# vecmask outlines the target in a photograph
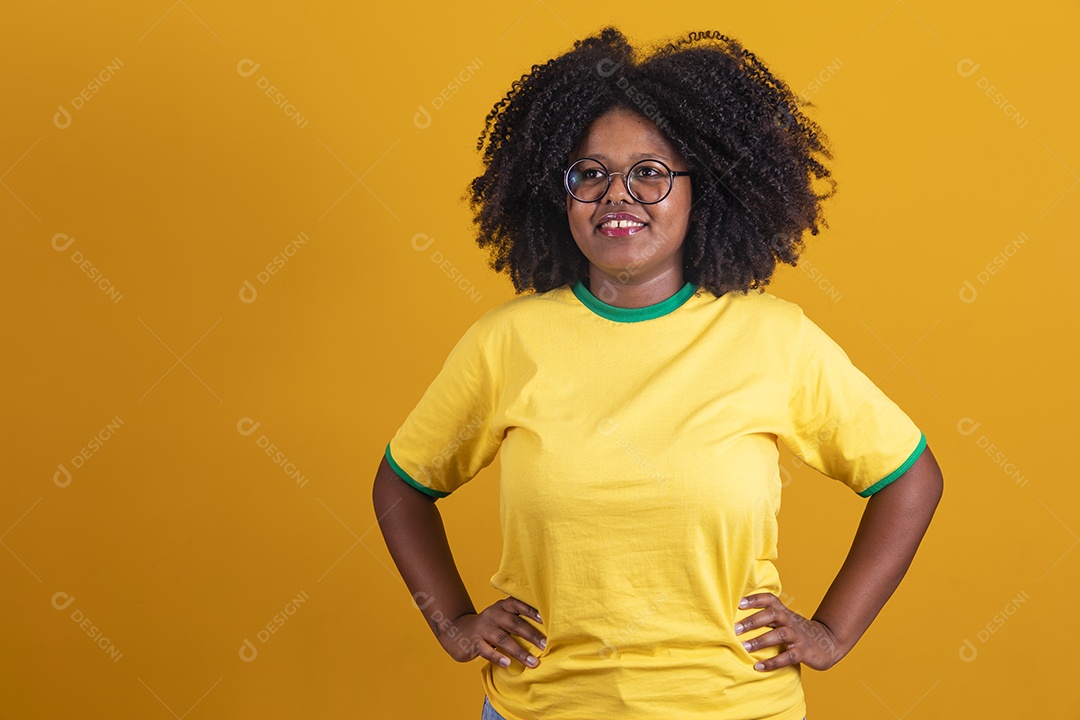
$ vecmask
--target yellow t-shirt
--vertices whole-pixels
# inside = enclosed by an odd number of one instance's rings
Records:
[[[462,335],[438,374],[386,447],[386,459],[405,481],[435,498],[446,496],[490,464],[501,447],[500,507],[503,553],[492,586],[539,609],[548,645],[544,651],[520,640],[541,662],[538,667],[483,665],[481,683],[492,704],[508,720],[620,717],[749,720],[800,720],[806,713],[798,665],[763,672],[752,669],[755,662],[782,652],[776,646],[749,653],[740,642],[769,631],[767,627],[735,636],[733,625],[758,609],[739,610],[737,601],[746,594],[782,592],[777,569],[777,518],[781,496],[777,439],[806,463],[867,497],[901,475],[921,454],[926,438],[906,414],[850,362],[845,352],[793,304],[763,291],[717,296],[690,283],[664,302],[632,310],[606,304],[579,282],[549,291],[518,296],[486,312]]]

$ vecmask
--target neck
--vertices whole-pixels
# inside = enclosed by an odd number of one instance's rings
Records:
[[[684,286],[686,282],[680,267],[672,268],[647,279],[631,278],[624,283],[616,276],[612,276],[591,265],[588,277],[583,279],[584,284],[595,297],[603,302],[616,307],[629,308],[638,308],[653,305],[668,299]]]

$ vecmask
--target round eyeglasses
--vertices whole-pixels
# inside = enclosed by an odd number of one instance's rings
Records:
[[[674,178],[681,176],[690,176],[690,172],[672,170],[660,160],[650,159],[641,160],[635,164],[626,173],[610,172],[599,160],[587,157],[575,161],[564,173],[564,185],[569,194],[575,199],[584,203],[598,202],[609,190],[612,175],[623,175],[627,191],[634,199],[643,204],[652,204],[659,203],[667,197],[673,186]]]

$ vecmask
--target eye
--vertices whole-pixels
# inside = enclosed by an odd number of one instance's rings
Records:
[[[636,166],[633,171],[634,178],[642,180],[654,180],[658,178],[665,178],[669,176],[664,168],[657,163],[653,162],[645,162]]]

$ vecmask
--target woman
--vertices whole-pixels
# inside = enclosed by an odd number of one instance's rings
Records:
[[[694,33],[641,59],[617,30],[609,27],[523,77],[491,112],[480,140],[486,171],[470,185],[480,245],[491,249],[493,269],[508,272],[520,295],[482,315],[457,342],[439,374],[386,447],[372,490],[375,509],[391,555],[440,644],[458,662],[483,657],[484,718],[728,718],[798,720],[807,714],[800,681],[801,664],[823,671],[842,659],[864,632],[905,574],[941,496],[942,477],[921,430],[797,306],[763,291],[779,262],[796,264],[804,230],[817,235],[821,201],[832,194],[826,139],[786,86],[736,41],[715,33]],[[805,462],[869,499],[849,556],[812,619],[785,607],[775,563],[780,489],[778,440]],[[456,569],[435,502],[469,480],[501,451],[502,559],[491,584],[508,596],[477,613]]]

